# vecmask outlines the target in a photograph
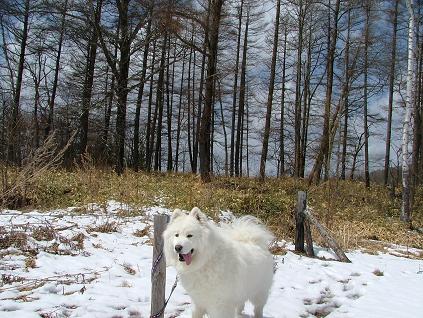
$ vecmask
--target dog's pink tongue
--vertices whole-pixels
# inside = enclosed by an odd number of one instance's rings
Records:
[[[186,254],[182,254],[183,257],[187,265],[191,265],[190,264],[192,260],[192,254],[190,253]]]

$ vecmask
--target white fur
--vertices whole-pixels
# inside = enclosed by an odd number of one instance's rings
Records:
[[[272,234],[254,217],[248,216],[237,219],[231,224],[219,227],[212,223],[207,218],[198,208],[194,208],[189,215],[185,214],[180,210],[175,210],[170,223],[163,235],[165,243],[165,254],[167,263],[175,267],[179,274],[181,283],[192,299],[194,306],[192,318],[202,318],[206,313],[209,318],[234,318],[241,314],[245,303],[248,299],[255,307],[255,317],[259,318],[263,317],[263,308],[267,300],[273,277],[273,258],[268,249],[268,245],[273,238]],[[180,245],[182,255],[192,252],[192,261],[189,265],[179,260],[179,256],[175,249],[175,245]]]

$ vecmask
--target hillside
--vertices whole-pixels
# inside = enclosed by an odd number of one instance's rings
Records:
[[[215,218],[220,212],[228,210],[236,214],[253,214],[267,223],[280,239],[293,240],[294,223],[293,214],[298,190],[306,190],[309,196],[308,203],[321,222],[328,228],[344,248],[356,248],[360,246],[373,247],[379,243],[389,242],[423,249],[423,235],[416,230],[412,231],[399,221],[400,192],[394,196],[382,186],[374,184],[369,191],[363,183],[354,181],[328,181],[317,186],[307,187],[303,181],[292,178],[268,179],[263,183],[251,178],[237,178],[215,177],[211,183],[203,184],[198,176],[191,174],[152,174],[127,172],[119,176],[112,171],[88,167],[71,172],[63,170],[45,173],[21,191],[25,197],[18,202],[26,202],[26,208],[45,210],[75,206],[80,213],[87,212],[87,204],[95,203],[103,207],[110,200],[123,202],[134,208],[129,214],[136,214],[142,207],[157,206],[172,208],[190,209],[194,206],[198,206]],[[418,229],[423,227],[423,210],[422,189],[418,189],[413,216],[413,228]]]

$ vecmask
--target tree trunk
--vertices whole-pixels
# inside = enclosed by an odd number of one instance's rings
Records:
[[[392,24],[393,30],[392,36],[391,59],[390,63],[389,86],[389,90],[388,111],[387,126],[386,139],[385,154],[384,177],[384,185],[387,187],[388,183],[390,164],[391,139],[392,121],[393,105],[394,85],[395,76],[396,54],[397,33],[398,17],[398,10],[399,0],[395,0],[395,4],[393,14],[393,20]]]
[[[309,126],[309,122],[311,105],[312,95],[310,90],[312,67],[312,35],[313,33],[310,25],[309,33],[309,37],[307,45],[307,60],[305,68],[304,80],[303,97],[303,109],[301,130],[300,139],[300,150],[299,157],[300,155],[299,170],[299,177],[304,178],[305,170],[307,147],[308,134]]]
[[[280,147],[279,150],[279,166],[278,173],[279,177],[283,176],[285,172],[285,136],[284,131],[285,127],[284,123],[285,111],[285,104],[286,70],[286,64],[287,42],[287,28],[285,25],[284,35],[283,54],[282,77],[281,101],[280,129],[279,138]]]
[[[128,8],[129,0],[122,0],[118,2],[119,12],[119,26],[121,33],[119,41],[120,55],[120,59],[118,65],[118,70],[119,76],[117,79],[117,103],[116,126],[116,163],[115,170],[117,174],[122,174],[124,170],[125,142],[126,128],[126,109],[128,90],[128,81],[129,67],[131,48],[130,34],[129,33]]]
[[[225,0],[210,0],[210,20],[208,26],[209,30],[208,43],[209,54],[208,56],[207,73],[205,89],[205,93],[204,110],[202,115],[199,136],[200,174],[201,172],[201,178],[203,182],[211,182],[210,169],[210,128],[212,105],[214,93],[214,82],[216,74],[216,63],[218,50],[219,32],[222,6]]]
[[[196,123],[197,119],[196,112],[196,97],[195,99],[196,93],[196,50],[193,50],[193,54],[192,75],[192,81],[191,86],[192,84],[191,107],[191,113],[192,117],[191,124],[191,129],[192,143],[191,147],[192,151],[192,163],[191,161],[192,172],[196,174],[198,170],[198,153],[195,153],[195,145],[198,144],[198,137],[196,133]]]
[[[301,151],[300,146],[301,124],[301,92],[302,70],[302,59],[303,41],[305,18],[305,10],[303,0],[299,0],[298,32],[297,41],[297,50],[296,71],[296,77],[295,98],[294,121],[294,175],[297,179],[300,175],[300,171]]]
[[[112,77],[111,81],[110,90],[106,90],[107,103],[106,105],[104,117],[104,126],[102,136],[102,149],[101,153],[104,155],[108,155],[108,143],[110,124],[111,119],[113,102],[115,94],[115,85],[116,77],[112,70]],[[113,61],[116,62],[117,56],[118,46],[115,44],[114,50]],[[119,26],[117,29],[117,36],[119,36]],[[108,64],[107,72],[111,68]],[[114,66],[116,67],[116,63]]]
[[[153,145],[151,145],[152,140],[154,144],[154,132],[156,119],[156,115],[152,123],[152,106],[153,94],[154,78],[155,68],[156,46],[156,39],[153,43],[152,59],[151,64],[151,73],[149,91],[149,95],[147,115],[146,134],[146,148],[145,169],[150,172],[151,168]],[[157,114],[156,110],[154,114]]]
[[[157,85],[156,102],[158,110],[157,129],[156,133],[157,135],[155,151],[155,159],[154,170],[159,171],[161,170],[161,160],[162,138],[163,117],[164,99],[164,77],[166,58],[166,54],[168,38],[168,33],[166,32],[164,36],[161,55],[159,73],[158,81]]]
[[[98,32],[99,31],[95,28],[92,29],[92,34],[88,43],[87,54],[87,58],[85,70],[86,70],[83,88],[82,97],[82,112],[80,116],[80,136],[78,154],[81,157],[86,151],[88,140],[89,120],[89,116],[94,76],[96,57],[97,52]],[[101,17],[102,3],[103,0],[99,0],[94,15],[95,24],[98,25]]]
[[[330,123],[331,109],[333,85],[334,73],[334,64],[338,31],[338,18],[340,7],[340,0],[336,0],[333,20],[333,26],[329,33],[330,35],[330,41],[327,60],[327,82],[325,102],[324,119],[322,135],[318,155],[309,178],[309,184],[320,181],[321,170],[323,163],[326,162],[326,166],[329,161],[330,137],[329,139],[330,129]]]
[[[33,141],[32,145],[36,150],[40,145],[39,122],[38,115],[41,103],[40,96],[40,86],[42,79],[42,75],[41,77],[42,72],[43,64],[41,57],[41,51],[37,51],[37,62],[35,66],[36,70],[32,70],[29,66],[29,70],[32,76],[34,84],[34,101],[33,124]],[[46,62],[44,60],[44,68]]]
[[[268,91],[267,106],[264,131],[263,142],[260,163],[260,167],[259,176],[262,181],[264,180],[268,150],[268,146],[270,134],[271,118],[273,99],[276,69],[277,51],[279,39],[279,32],[280,10],[280,0],[277,0],[276,8],[275,27],[273,43],[273,48],[270,75],[270,79]]]
[[[55,65],[54,77],[51,97],[49,103],[49,109],[48,120],[46,130],[46,136],[49,135],[54,126],[54,110],[56,94],[58,83],[58,79],[60,67],[60,62],[65,29],[66,14],[67,12],[68,0],[65,0],[64,6],[62,10],[61,24],[60,27],[59,40],[57,54]]]
[[[205,70],[206,54],[202,54],[201,70],[200,81],[199,93],[197,110],[196,119],[195,129],[193,135],[194,137],[193,152],[194,170],[197,171],[198,159],[198,154],[199,142],[198,144],[199,137],[198,139],[199,134],[201,119],[203,99],[203,95],[204,81]],[[205,39],[203,45],[203,50],[206,51],[207,47],[206,39],[208,38],[207,28],[205,34]],[[209,16],[207,20],[208,23]]]
[[[249,137],[250,127],[249,125],[250,121],[250,117],[249,108],[248,97],[246,102],[245,121],[245,148],[246,156],[245,154],[246,160],[246,175],[248,179],[250,176],[250,168],[249,149]],[[248,84],[247,87],[247,96],[249,96],[248,91]]]
[[[178,111],[177,122],[176,141],[175,154],[174,169],[177,173],[178,172],[179,160],[179,153],[180,139],[181,127],[182,111],[183,106],[182,104],[184,77],[185,70],[185,66],[186,50],[184,50],[183,57],[182,56],[183,65],[182,63],[181,77],[179,93],[179,98]]]
[[[27,44],[29,27],[30,0],[26,0],[24,6],[24,16],[22,36],[20,47],[19,59],[17,76],[16,85],[14,89],[12,116],[10,124],[10,138],[8,144],[8,162],[13,163],[20,165],[21,161],[20,148],[21,144],[20,137],[20,104],[21,92],[24,69],[25,57],[25,53]]]
[[[167,151],[167,171],[170,172],[172,171],[173,163],[172,137],[172,126],[173,112],[174,90],[175,65],[176,64],[177,54],[176,40],[175,39],[173,54],[172,74],[170,79],[169,69],[170,63],[170,52],[171,42],[169,38],[169,47],[167,64],[167,79],[166,83],[167,97],[167,140],[168,144]],[[171,80],[171,86],[169,89],[169,83]]]
[[[146,32],[146,42],[144,46],[143,58],[141,76],[138,91],[136,106],[134,122],[134,137],[133,152],[134,170],[138,171],[140,167],[139,138],[140,140],[140,119],[141,107],[144,90],[146,75],[147,65],[148,61],[149,47],[150,42],[149,40],[151,36],[151,31],[152,17],[150,17],[147,25]]]
[[[234,162],[235,154],[235,137],[236,107],[238,88],[239,60],[240,48],[241,44],[242,22],[242,17],[244,0],[242,0],[239,9],[238,16],[237,43],[236,56],[236,60],[234,74],[233,96],[232,101],[232,117],[231,132],[230,155],[230,176],[234,176],[234,170],[235,160]]]
[[[421,176],[423,171],[422,167],[423,159],[423,121],[422,123],[423,115],[423,91],[423,42],[420,36],[420,48],[418,52],[418,75],[416,79],[417,83],[417,87],[415,96],[414,101],[415,108],[414,113],[415,115],[413,137],[413,186],[412,201],[414,201],[414,191],[418,185],[420,185],[422,180]]]
[[[422,184],[423,176],[423,124],[422,119],[423,121],[423,38],[420,38],[419,67],[418,88],[416,98],[416,102],[420,106],[418,106],[420,114],[420,143],[419,164],[418,162],[419,168],[419,172],[417,176],[418,180],[417,184],[420,185]]]
[[[224,140],[225,161],[224,167],[225,175],[225,176],[229,176],[229,160],[228,147],[227,134],[225,121],[223,108],[222,95],[222,90],[220,81],[218,81],[218,87],[220,111],[220,113],[222,128]]]
[[[249,8],[247,12],[247,17],[244,35],[243,53],[242,57],[241,68],[241,75],[239,93],[239,102],[237,124],[236,136],[235,153],[234,166],[235,172],[235,176],[240,176],[242,173],[242,133],[243,127],[242,123],[244,118],[245,104],[246,78],[246,70],[248,42],[249,16]]]
[[[370,188],[369,160],[369,139],[368,116],[368,72],[369,64],[368,66],[369,61],[368,56],[369,41],[370,29],[370,5],[371,4],[367,3],[366,8],[365,36],[364,43],[364,84],[363,82],[364,88],[364,104],[363,108],[364,124],[364,163],[365,183],[367,188]]]
[[[192,80],[191,73],[193,62],[192,64],[193,53],[193,49],[191,46],[188,64],[188,68],[187,89],[187,117],[187,136],[188,150],[191,168],[191,170],[194,174],[194,166],[193,157],[192,144],[191,139],[194,138],[191,134],[191,123],[193,119],[192,114],[191,108],[192,106],[192,100],[193,98],[191,88]],[[192,35],[191,40],[193,43],[194,39],[194,29]],[[195,64],[194,67],[195,69]]]
[[[406,2],[409,12],[408,39],[408,55],[407,78],[406,97],[405,114],[403,123],[402,142],[402,182],[403,186],[402,199],[402,203],[400,219],[404,222],[409,223],[411,222],[411,204],[410,191],[411,193],[410,184],[410,176],[411,156],[409,144],[409,133],[413,130],[412,123],[413,101],[414,77],[415,67],[414,56],[415,38],[414,34],[415,30],[414,11],[414,0],[407,0]]]
[[[344,84],[345,94],[341,98],[343,97],[343,110],[344,118],[342,138],[342,143],[341,166],[341,179],[345,180],[346,167],[347,145],[348,136],[349,114],[349,95],[350,69],[350,49],[351,27],[351,7],[348,7],[348,23],[347,38],[345,46],[344,65]]]

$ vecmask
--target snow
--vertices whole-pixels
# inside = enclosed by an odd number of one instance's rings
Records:
[[[77,208],[71,208],[44,213],[36,211],[25,212],[5,210],[0,213],[0,238],[12,230],[29,234],[31,226],[37,226],[43,229],[54,229],[54,235],[47,240],[37,240],[29,238],[25,246],[11,246],[0,251],[0,317],[150,317],[150,278],[152,251],[152,216],[157,213],[171,213],[167,209],[160,207],[144,208],[141,216],[133,216],[132,207],[110,200],[105,206],[93,204],[86,208],[90,214],[81,214]],[[300,317],[326,317],[335,318],[348,317],[379,318],[423,317],[423,260],[400,257],[391,254],[404,255],[404,247],[392,245],[386,252],[373,255],[355,251],[346,254],[353,263],[347,264],[331,260],[313,259],[298,255],[290,251],[285,255],[275,257],[276,268],[273,287],[264,312],[265,317],[295,318]],[[165,317],[191,317],[190,298],[179,284],[166,307]],[[167,268],[167,294],[174,283],[176,274],[173,268]],[[334,255],[329,251],[320,248],[317,253],[320,258],[331,259]],[[253,308],[248,303],[244,311],[244,318],[253,316]],[[80,232],[84,235],[83,246],[78,245],[77,236]],[[25,267],[32,255],[36,267]],[[227,211],[221,214],[223,219],[229,219],[233,216]],[[294,249],[291,243],[278,242],[290,250]],[[97,232],[99,226],[114,231]],[[422,252],[417,250],[411,250],[411,254]]]

